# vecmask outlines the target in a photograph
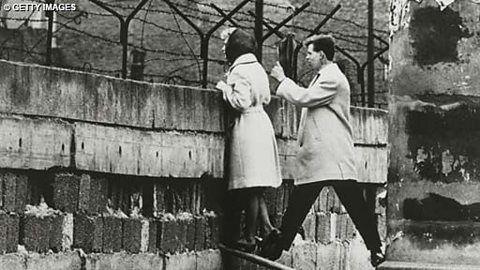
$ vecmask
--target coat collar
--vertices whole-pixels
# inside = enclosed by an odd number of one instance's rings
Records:
[[[319,74],[323,71],[326,71],[337,66],[337,64],[333,62],[331,62],[327,64],[322,66],[318,71],[318,75]]]
[[[309,85],[309,87],[313,85],[318,79],[323,71],[323,73],[324,73],[329,70],[337,66],[337,64],[331,62],[327,64],[322,66],[318,71],[314,78]]]
[[[240,56],[236,59],[229,69],[230,72],[234,67],[235,67],[239,65],[253,63],[257,62],[257,59],[255,55],[251,53],[247,53]]]

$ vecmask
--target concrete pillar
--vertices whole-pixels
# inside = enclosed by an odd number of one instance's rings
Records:
[[[480,79],[480,5],[474,1],[454,1],[447,6],[448,1],[428,0],[421,1],[391,0],[391,32],[389,87],[390,94],[389,111],[390,115],[389,144],[391,148],[388,181],[388,205],[387,209],[388,233],[387,262],[382,269],[401,269],[393,267],[388,268],[389,261],[409,262],[420,265],[437,265],[433,269],[440,269],[440,265],[451,265],[441,269],[456,269],[462,265],[473,265],[480,267]]]

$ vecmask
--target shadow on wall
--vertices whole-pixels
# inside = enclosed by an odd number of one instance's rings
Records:
[[[411,111],[407,116],[406,130],[409,135],[408,144],[410,155],[408,156],[414,164],[414,170],[421,178],[433,182],[441,182],[446,183],[470,181],[480,181],[480,161],[480,135],[480,100],[471,100],[465,100],[465,104],[457,108],[450,111],[435,111],[434,109],[422,111]],[[438,103],[446,103],[443,99]]]
[[[427,7],[416,10],[413,15],[411,22],[410,29],[415,60],[421,65],[429,65],[441,62],[456,62],[458,59],[457,44],[460,39],[464,37],[468,37],[473,36],[464,25],[459,13],[448,8],[442,11],[435,7]]]
[[[445,197],[441,195],[433,193],[429,193],[427,197],[423,199],[405,199],[403,210],[404,218],[417,221],[480,221],[480,202],[466,205],[461,204],[457,201],[451,198]]]

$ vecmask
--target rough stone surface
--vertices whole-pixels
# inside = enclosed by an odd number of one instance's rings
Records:
[[[0,269],[11,270],[25,270],[26,267],[25,262],[25,258],[22,256],[18,254],[8,254],[4,255],[0,255]]]
[[[116,253],[114,254],[92,254],[88,255],[86,259],[85,270],[155,270],[165,270],[164,265],[164,257],[156,254],[136,254]]]
[[[8,253],[12,253],[17,251],[17,247],[19,240],[19,216],[14,214],[8,214],[0,211],[0,254]]]
[[[76,270],[82,270],[81,263],[81,259],[75,251],[70,253],[53,254],[45,255],[39,255],[37,254],[33,255],[29,255],[26,261],[26,270],[42,270],[46,269],[57,270],[67,269]]]
[[[316,269],[317,263],[318,265],[317,258],[317,246],[313,243],[303,243],[298,245],[293,245],[291,249],[292,257],[292,267],[296,269],[306,269],[304,270],[312,269]]]
[[[202,251],[196,252],[196,263],[197,269],[204,269],[219,270],[223,269],[222,266],[222,256],[220,251],[218,250],[206,250]]]
[[[437,1],[392,1],[391,18],[392,37],[390,47],[391,69],[389,73],[391,101],[389,105],[390,118],[389,137],[390,149],[388,181],[387,231],[390,244],[387,249],[387,260],[436,263],[448,265],[455,264],[469,264],[480,265],[479,246],[475,222],[480,214],[476,209],[480,200],[478,193],[480,177],[478,173],[480,158],[478,147],[479,120],[480,116],[478,112],[480,79],[479,72],[480,60],[479,17],[480,7],[472,2],[454,1],[441,12]]]

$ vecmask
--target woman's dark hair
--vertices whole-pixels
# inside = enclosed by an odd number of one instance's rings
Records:
[[[230,64],[234,62],[238,57],[244,54],[251,53],[255,53],[256,47],[256,41],[254,37],[246,32],[240,29],[236,29],[229,37],[225,46],[225,51],[227,60]]]

